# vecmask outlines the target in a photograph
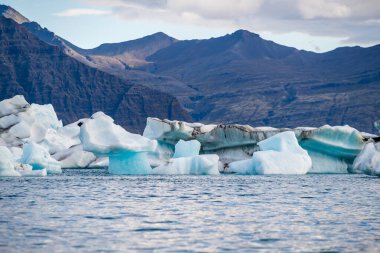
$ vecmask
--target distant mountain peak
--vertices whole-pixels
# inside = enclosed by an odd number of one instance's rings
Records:
[[[30,22],[30,20],[25,17],[17,11],[11,7],[6,5],[0,5],[0,12],[1,16],[14,20],[16,23],[20,24],[28,22]]]
[[[248,30],[240,29],[231,34],[231,36],[244,37],[260,37],[260,35],[249,31]]]

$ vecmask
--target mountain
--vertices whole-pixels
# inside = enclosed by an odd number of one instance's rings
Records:
[[[187,113],[183,110],[176,98],[167,94],[121,79],[86,65],[65,54],[62,48],[50,45],[38,39],[24,27],[11,19],[0,17],[0,99],[8,98],[18,94],[24,95],[28,101],[41,104],[52,103],[59,117],[66,123],[72,122],[80,118],[87,117],[97,111],[102,111],[116,119],[116,122],[131,131],[141,133],[146,123],[146,117],[151,116],[163,118],[190,120]]]
[[[315,53],[284,46],[262,38],[257,34],[244,30],[239,30],[221,37],[201,40],[177,40],[162,33],[157,33],[140,39],[118,43],[107,43],[93,49],[82,49],[63,39],[34,22],[23,21],[22,25],[41,40],[61,48],[65,54],[89,66],[109,73],[129,82],[145,86],[175,96],[191,115],[193,121],[200,121],[206,123],[235,123],[255,125],[270,125],[276,127],[319,126],[326,124],[335,125],[348,124],[363,131],[377,133],[372,123],[380,117],[380,45],[367,48],[355,47],[344,47],[325,53]],[[24,20],[13,12],[13,17]]]
[[[30,22],[27,18],[22,15],[17,11],[9,6],[4,5],[0,5],[0,15],[6,18],[8,18],[14,20],[16,23],[21,24],[26,22]]]
[[[161,76],[136,69],[134,67],[140,67],[150,63],[146,61],[146,57],[176,42],[175,39],[163,33],[156,33],[143,38],[125,42],[117,43],[107,43],[93,49],[83,49],[62,38],[46,28],[41,27],[37,22],[30,21],[21,14],[9,6],[4,5],[0,5],[0,15],[12,19],[23,26],[30,32],[38,38],[48,44],[60,47],[65,54],[89,66],[103,71],[134,83],[153,88],[163,92],[168,92],[178,98],[182,104],[188,104],[189,100],[188,96],[184,96],[185,93],[195,95],[197,92],[187,85],[169,76]]]
[[[372,123],[380,117],[380,45],[368,48],[354,47],[339,48],[330,52],[318,54],[284,46],[262,39],[259,35],[242,30],[225,36],[204,40],[179,41],[172,45],[160,50],[146,59],[152,63],[143,69],[157,75],[170,76],[190,86],[198,92],[196,96],[187,94],[192,102],[185,105],[192,111],[193,119],[207,123],[216,122],[258,125],[269,125],[277,127],[320,126],[324,124],[339,125],[348,124],[364,131],[376,132]]]

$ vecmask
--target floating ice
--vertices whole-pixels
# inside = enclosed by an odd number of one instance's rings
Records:
[[[163,120],[155,118],[148,118],[146,127],[144,131],[144,136],[148,138],[155,139],[159,142],[159,147],[153,157],[166,157],[169,152],[174,152],[174,145],[180,140],[186,141],[195,139],[201,143],[203,153],[208,154],[217,154],[222,163],[228,163],[239,160],[250,158],[254,152],[258,150],[257,143],[276,134],[290,129],[278,129],[270,127],[253,127],[246,125],[204,125],[200,123],[189,123],[181,121],[177,121]],[[300,128],[294,131],[299,135],[303,132]],[[165,153],[160,154],[161,151]],[[307,131],[311,131],[309,128]]]
[[[31,165],[33,168],[33,170],[41,170],[46,169],[48,174],[55,173],[60,173],[62,172],[61,167],[58,161],[51,157],[48,151],[43,147],[42,146],[32,142],[24,144],[23,148],[23,152],[22,156],[19,160],[20,163],[27,164]]]
[[[21,176],[19,175],[21,174],[16,171],[15,170],[15,165],[13,160],[13,156],[11,152],[6,147],[2,146],[0,146],[0,176]]]
[[[112,118],[99,111],[93,115],[90,119],[83,123],[80,130],[80,138],[82,142],[84,150],[92,152],[98,156],[109,156],[109,172],[113,174],[149,174],[152,169],[145,153],[154,151],[157,145],[157,142],[149,139],[137,134],[133,134],[128,132],[120,126],[115,124]]]
[[[313,162],[313,166],[309,173],[347,173],[351,170],[352,162],[362,149],[364,145],[363,137],[360,132],[355,129],[348,126],[335,126],[333,127],[326,125],[317,129],[306,136],[300,142],[301,147],[311,152],[309,154]]]
[[[27,164],[22,164],[16,163],[15,168],[16,171],[22,175],[20,176],[29,177],[40,177],[47,176],[47,172],[46,168],[39,170],[33,170],[33,168],[31,165]]]
[[[196,140],[192,140],[188,141],[179,140],[179,141],[175,146],[175,152],[173,156],[173,158],[188,157],[199,155],[200,150],[201,146],[200,142]]]
[[[299,146],[294,132],[286,131],[275,135],[265,140],[258,143],[261,151],[258,151],[253,154],[252,159],[249,159],[230,163],[228,171],[243,174],[257,174],[261,175],[266,174],[306,174],[311,167],[311,160],[307,152]]]
[[[56,154],[52,155],[53,158],[60,162],[61,167],[64,168],[78,168],[91,167],[90,165],[94,162],[96,161],[96,157],[93,153],[89,152],[83,150],[83,146],[80,144],[76,146],[74,146],[69,148],[56,153]],[[108,167],[108,162],[107,165]]]
[[[380,176],[380,143],[376,143],[370,142],[366,144],[361,152],[356,158],[354,162],[353,166],[355,170],[361,171],[369,175],[373,175]]]
[[[157,174],[162,175],[169,174],[192,175],[215,175],[219,174],[218,163],[220,158],[216,155],[195,155],[197,156],[175,158],[170,160],[164,164],[158,167],[154,168],[151,174]]]

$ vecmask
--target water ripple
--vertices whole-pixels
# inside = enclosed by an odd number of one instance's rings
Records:
[[[217,176],[110,176],[105,170],[65,170],[62,175],[49,176],[45,178],[0,178],[0,252],[124,252],[129,251],[188,252],[380,252],[380,210],[379,179],[360,175],[257,176],[222,175]]]

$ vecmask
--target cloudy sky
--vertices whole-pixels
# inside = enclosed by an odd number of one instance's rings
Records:
[[[106,42],[118,42],[137,38],[160,31],[164,32],[178,39],[200,39],[221,36],[239,29],[244,29],[260,34],[263,38],[271,40],[281,44],[318,52],[324,52],[340,46],[349,46],[354,45],[369,46],[380,43],[380,0],[0,0],[0,3],[10,5],[27,17],[77,45],[84,48],[91,48]]]

